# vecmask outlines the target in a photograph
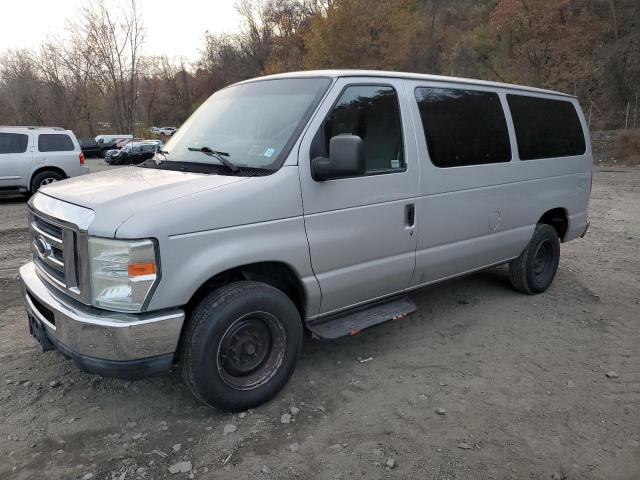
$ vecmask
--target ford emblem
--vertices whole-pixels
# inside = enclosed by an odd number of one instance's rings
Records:
[[[38,236],[35,242],[35,245],[41,257],[45,258],[52,254],[52,246],[45,240],[43,236]]]

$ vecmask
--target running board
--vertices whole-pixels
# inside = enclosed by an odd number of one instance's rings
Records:
[[[378,302],[323,318],[306,325],[314,336],[325,339],[334,339],[348,335],[356,335],[365,329],[385,322],[391,320],[396,320],[404,317],[416,311],[417,307],[415,303],[406,296],[402,296]]]

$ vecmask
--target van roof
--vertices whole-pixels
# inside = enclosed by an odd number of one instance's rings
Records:
[[[300,71],[277,74],[254,78],[238,83],[243,83],[268,79],[291,78],[326,77],[336,78],[343,77],[359,77],[402,78],[400,79],[435,81],[498,88],[548,94],[566,97],[575,98],[575,96],[560,92],[539,88],[506,83],[488,81],[457,77],[392,71],[370,70],[342,69],[336,69],[334,70],[318,70]]]

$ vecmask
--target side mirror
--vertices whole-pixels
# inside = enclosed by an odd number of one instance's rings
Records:
[[[329,158],[322,157],[318,157],[311,160],[312,177],[318,181],[322,181],[335,178],[363,175],[365,172],[365,162],[363,144],[362,140],[359,136],[351,135],[339,135],[331,138],[329,152]]]

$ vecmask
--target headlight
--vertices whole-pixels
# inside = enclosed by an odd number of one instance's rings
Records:
[[[128,312],[140,312],[146,300],[159,277],[159,269],[156,263],[156,254],[155,245],[152,240],[114,240],[93,237],[89,239],[90,270],[92,303],[94,306],[110,310]]]

